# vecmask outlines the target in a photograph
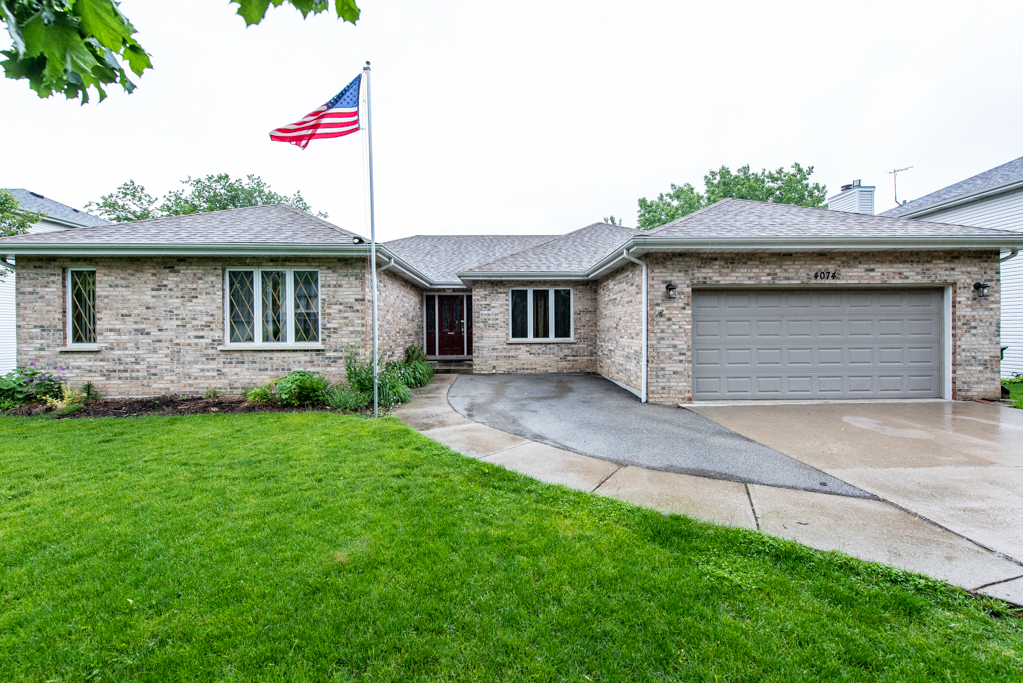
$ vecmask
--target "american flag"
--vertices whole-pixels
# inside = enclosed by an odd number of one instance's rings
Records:
[[[340,137],[356,132],[360,129],[359,118],[359,101],[361,73],[348,84],[345,88],[323,105],[296,122],[273,130],[270,135],[272,141],[288,142],[305,149],[311,140]]]

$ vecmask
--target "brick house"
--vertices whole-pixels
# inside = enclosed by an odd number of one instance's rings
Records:
[[[422,344],[431,358],[471,360],[475,372],[595,372],[655,403],[673,404],[722,399],[943,398],[962,400],[999,395],[999,253],[1023,247],[1020,233],[730,199],[648,232],[598,223],[564,235],[417,236],[378,245],[381,356],[385,361],[410,344]],[[107,395],[151,395],[253,386],[296,369],[314,369],[341,380],[346,348],[370,354],[370,247],[362,237],[287,206],[264,206],[0,240],[0,253],[17,256],[17,330],[19,359],[68,367],[72,382],[91,380]]]

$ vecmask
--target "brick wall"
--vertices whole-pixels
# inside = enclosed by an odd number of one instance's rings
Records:
[[[765,286],[780,284],[813,286],[812,273],[818,270],[838,270],[841,278],[833,284],[840,286],[853,284],[902,286],[910,284],[952,285],[953,399],[962,400],[999,396],[999,264],[997,251],[977,252],[883,252],[804,254],[649,254],[650,300],[649,401],[674,404],[691,402],[691,301],[693,286],[708,285]],[[977,280],[991,284],[991,297],[981,300],[976,298],[972,285]],[[677,299],[668,300],[664,287],[670,280],[678,284]]]
[[[475,373],[506,373],[593,372],[597,371],[596,354],[597,320],[597,285],[591,282],[521,281],[474,282],[473,297],[474,344],[473,364]],[[575,342],[570,343],[535,342],[523,343],[509,341],[509,290],[514,287],[569,287],[573,289]]]
[[[90,380],[106,396],[154,395],[170,393],[195,394],[212,388],[237,394],[241,385],[251,387],[299,369],[319,370],[333,381],[344,379],[343,352],[347,344],[368,348],[370,331],[366,324],[365,259],[229,259],[195,258],[71,259],[20,257],[17,284],[17,335],[20,364],[34,362],[41,367],[64,366],[73,387]],[[324,351],[217,351],[224,342],[224,268],[248,266],[320,268],[321,334]],[[97,340],[100,352],[59,353],[65,342],[65,269],[70,266],[96,267]]]
[[[637,390],[641,390],[642,338],[641,311],[642,307],[642,268],[635,264],[631,264],[602,279],[597,284],[597,320],[596,371],[603,375]]]
[[[411,344],[423,346],[423,301],[422,290],[404,279],[388,271],[378,272],[378,323],[380,358],[382,362],[404,358],[404,349]],[[371,287],[369,274],[367,272],[367,288]]]

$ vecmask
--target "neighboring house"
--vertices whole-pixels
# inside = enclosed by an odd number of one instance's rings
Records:
[[[884,212],[883,216],[984,227],[1023,233],[1023,156],[1014,160]],[[1001,265],[1001,345],[1007,347],[1001,366],[1001,375],[1006,377],[1023,372],[1023,258],[1011,258],[1016,255],[1010,251]]]
[[[475,372],[596,372],[654,402],[672,405],[706,400],[862,398],[978,398],[999,396],[998,301],[999,252],[1023,247],[1023,235],[1005,231],[728,199],[649,232],[599,223],[559,236],[419,236],[378,245],[380,335],[383,360],[395,357],[409,344],[423,344],[432,358],[470,358]],[[356,234],[282,204],[1,239],[0,252],[18,256],[18,349],[23,359],[66,366],[73,382],[93,381],[106,396],[187,393],[252,386],[300,368],[322,371],[333,380],[343,379],[346,348],[370,355],[371,281],[368,243]],[[976,282],[991,283],[990,297],[973,287]]]
[[[44,197],[43,195],[23,189],[6,189],[18,199],[21,209],[27,212],[46,214],[43,218],[29,228],[29,234],[59,231],[74,228],[107,224],[105,220]],[[15,298],[15,274],[9,273],[0,284],[0,376],[16,367]]]

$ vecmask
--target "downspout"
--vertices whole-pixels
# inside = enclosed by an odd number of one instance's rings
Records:
[[[1009,260],[1017,256],[1019,249],[1012,249],[1008,255],[999,259],[999,262],[1004,262]]]
[[[377,273],[381,273],[385,270],[394,266],[394,260],[392,257],[389,262],[381,267],[377,269]]]
[[[641,402],[646,404],[648,396],[648,315],[649,308],[648,303],[648,267],[646,263],[630,255],[628,249],[623,249],[623,258],[642,266],[642,344],[641,391]]]

